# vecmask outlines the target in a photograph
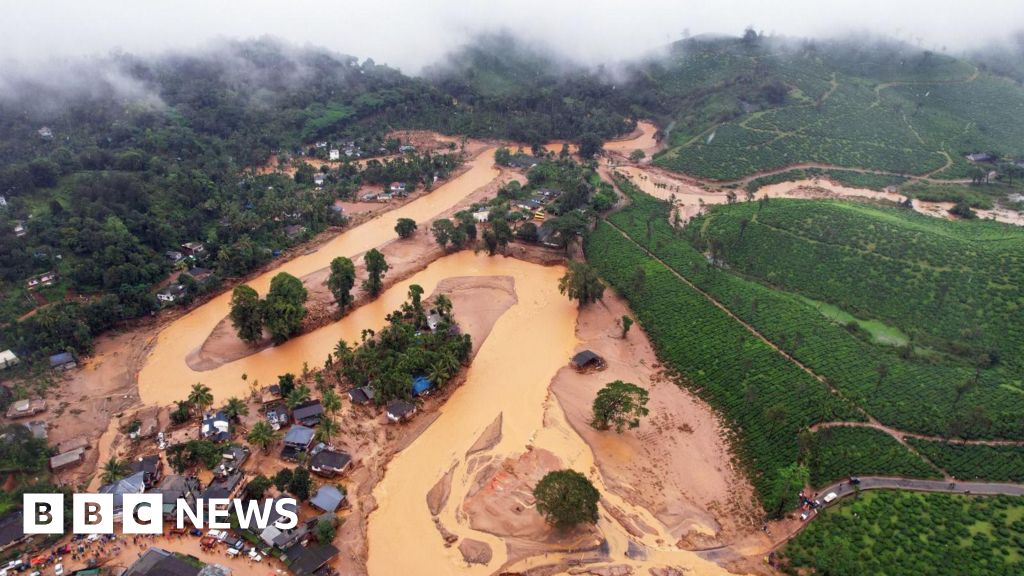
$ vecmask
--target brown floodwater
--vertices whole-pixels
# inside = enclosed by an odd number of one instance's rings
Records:
[[[503,417],[501,442],[483,453],[501,459],[521,454],[530,446],[551,451],[568,467],[586,473],[612,505],[641,519],[658,532],[640,541],[650,552],[649,561],[632,561],[625,556],[631,536],[605,512],[597,526],[608,540],[612,562],[630,564],[637,568],[669,565],[689,567],[703,574],[726,573],[720,567],[697,557],[696,553],[675,549],[669,530],[648,511],[623,500],[604,487],[590,448],[567,422],[559,404],[549,392],[549,386],[557,371],[567,364],[578,343],[575,334],[577,308],[558,291],[558,281],[565,269],[561,266],[546,267],[510,258],[490,258],[465,252],[442,258],[426,270],[433,276],[449,272],[460,275],[507,275],[514,279],[518,302],[500,317],[478,351],[463,383],[440,409],[441,415],[411,444],[389,461],[386,475],[373,491],[378,506],[368,520],[368,570],[371,575],[410,574],[491,574],[508,559],[502,539],[471,528],[460,507],[476,478],[467,468],[465,453],[499,414]],[[494,557],[488,565],[467,565],[456,547],[445,548],[426,503],[426,493],[455,464],[449,501],[439,515],[442,525],[462,538],[472,538],[490,544]],[[559,556],[552,554],[517,562],[516,570],[553,562]]]
[[[341,321],[209,371],[196,372],[186,364],[187,355],[201,345],[216,326],[229,313],[231,292],[226,292],[195,309],[162,330],[138,377],[139,393],[143,404],[165,405],[184,398],[194,382],[201,382],[210,386],[217,400],[247,395],[251,381],[257,380],[264,385],[276,381],[278,375],[288,372],[298,372],[306,362],[311,367],[321,366],[338,339],[357,340],[361,328],[382,326],[383,317],[403,301],[408,283],[404,282],[375,301],[354,311]],[[500,172],[494,166],[494,149],[488,149],[469,162],[469,169],[457,178],[440,186],[432,192],[410,203],[381,215],[334,238],[312,253],[296,257],[246,283],[261,293],[265,293],[274,275],[285,271],[299,278],[328,266],[331,260],[338,256],[352,257],[394,239],[394,226],[399,217],[413,218],[423,227],[434,217],[454,206],[468,195],[496,178]],[[428,294],[433,287],[424,285]],[[244,373],[248,381],[241,380]]]
[[[637,126],[641,133],[639,136],[624,140],[615,140],[609,141],[604,144],[605,151],[622,153],[627,155],[638,149],[642,150],[649,155],[653,151],[657,149],[658,143],[655,139],[657,128],[653,123],[646,121],[638,121]]]

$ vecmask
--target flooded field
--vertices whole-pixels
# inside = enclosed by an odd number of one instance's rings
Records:
[[[226,292],[192,311],[168,326],[161,332],[138,378],[140,397],[144,404],[167,404],[183,398],[192,384],[199,381],[211,387],[215,396],[221,398],[248,393],[248,385],[241,377],[246,374],[250,383],[256,379],[265,384],[276,380],[277,375],[301,369],[303,361],[313,366],[320,365],[338,339],[348,332],[341,326],[330,326],[210,371],[198,372],[188,367],[186,359],[189,353],[202,344],[213,329],[229,313],[231,293]],[[488,149],[469,162],[469,170],[426,195],[397,209],[384,213],[364,224],[339,235],[313,252],[286,262],[246,283],[261,293],[265,293],[273,276],[283,271],[301,277],[326,267],[335,256],[352,257],[394,239],[394,222],[403,217],[415,219],[423,228],[434,217],[452,207],[462,199],[498,176],[493,160],[494,149]],[[358,326],[360,321],[385,316],[405,297],[404,287],[400,293],[379,300],[350,314],[344,326]],[[329,337],[321,330],[334,330]],[[358,337],[360,327],[353,333]]]

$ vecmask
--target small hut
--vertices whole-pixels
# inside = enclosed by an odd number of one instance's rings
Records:
[[[574,369],[580,372],[592,370],[601,370],[605,368],[605,361],[597,354],[590,350],[583,350],[572,357],[570,364]]]

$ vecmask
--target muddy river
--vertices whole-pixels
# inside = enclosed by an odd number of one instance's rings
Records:
[[[185,363],[187,355],[203,342],[218,323],[229,314],[231,293],[227,292],[202,305],[162,330],[138,378],[140,397],[144,404],[168,404],[184,398],[192,383],[201,382],[211,387],[217,400],[246,395],[250,385],[240,377],[245,374],[250,382],[256,380],[264,384],[275,382],[278,375],[288,372],[298,372],[306,361],[311,366],[320,366],[339,338],[357,339],[361,328],[381,325],[384,316],[404,300],[407,283],[402,283],[398,292],[392,290],[376,301],[349,314],[345,320],[212,370],[200,372],[194,371]],[[493,161],[493,149],[489,149],[470,161],[468,171],[424,196],[339,235],[313,252],[285,262],[278,267],[246,283],[261,293],[265,293],[273,276],[283,271],[301,277],[326,267],[337,256],[353,257],[395,238],[394,225],[399,218],[413,218],[424,229],[432,218],[454,206],[461,200],[499,175]],[[433,287],[423,285],[429,294]]]

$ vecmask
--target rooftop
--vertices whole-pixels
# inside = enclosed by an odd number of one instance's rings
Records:
[[[312,428],[300,425],[296,425],[291,427],[285,435],[283,440],[285,444],[289,445],[307,447],[313,439],[315,432]]]
[[[200,570],[199,566],[187,561],[168,551],[155,547],[151,547],[135,562],[123,572],[122,576],[197,576]]]
[[[326,512],[333,512],[337,510],[345,499],[345,495],[336,487],[332,485],[323,485],[317,491],[310,500],[310,504],[317,508]]]

